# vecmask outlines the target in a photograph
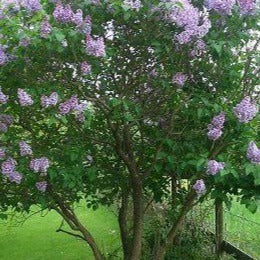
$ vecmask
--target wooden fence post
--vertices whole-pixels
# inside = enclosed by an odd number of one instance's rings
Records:
[[[223,225],[224,227],[223,222],[224,222],[223,217],[223,202],[220,200],[216,200],[215,203],[215,224],[216,242],[216,248],[215,248],[217,256],[221,256],[221,255],[223,251]]]

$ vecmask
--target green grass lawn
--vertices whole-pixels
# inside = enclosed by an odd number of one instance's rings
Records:
[[[253,214],[242,205],[236,202],[232,202],[232,207],[230,211],[225,211],[225,239],[232,242],[234,244],[250,255],[257,259],[260,259],[260,210]]]
[[[6,221],[0,221],[0,260],[93,260],[91,251],[87,245],[80,240],[65,234],[55,232],[61,222],[61,217],[53,211],[44,216],[39,213],[30,218],[22,225],[16,222],[21,219],[16,217],[10,218]],[[260,223],[260,210],[255,214],[250,213],[246,208],[238,203],[234,202],[230,213],[225,212],[225,239],[231,242],[243,250],[257,259],[260,259],[260,240],[259,236],[260,230],[260,225],[254,223]],[[85,224],[93,234],[97,241],[103,252],[108,253],[112,252],[120,247],[118,226],[116,218],[112,210],[102,207],[95,212],[81,206],[76,210],[79,217]],[[240,218],[233,215],[240,215]],[[116,259],[121,259],[119,255]],[[242,218],[248,219],[247,222]],[[213,213],[212,207],[210,212]],[[211,223],[214,223],[212,218]]]
[[[39,214],[35,215],[27,220],[23,225],[17,225],[17,217],[15,221],[10,219],[4,222],[0,220],[0,259],[3,260],[83,260],[81,259],[90,260],[94,259],[88,246],[80,240],[63,233],[54,232],[59,226],[61,222],[61,218],[56,212],[52,211],[45,216],[44,217]],[[77,211],[78,215],[93,234],[102,250],[107,253],[112,251],[120,247],[118,236],[119,236],[117,221],[115,216],[112,211],[106,208],[101,208],[94,212],[81,206]]]

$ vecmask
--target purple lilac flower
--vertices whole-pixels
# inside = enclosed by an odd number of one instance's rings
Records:
[[[21,106],[31,106],[34,102],[31,96],[26,92],[22,89],[19,88],[18,91],[18,96],[19,102]]]
[[[67,23],[72,21],[73,13],[71,6],[69,4],[65,6],[64,6],[60,3],[58,3],[53,13],[53,15],[57,22],[63,23]]]
[[[260,164],[260,150],[252,140],[249,144],[247,152],[247,157],[251,162],[252,163],[256,164]]]
[[[8,131],[8,127],[13,123],[13,117],[9,115],[5,114],[0,114],[0,132],[6,133]]]
[[[208,126],[209,131],[210,130],[216,128],[222,129],[224,127],[225,119],[225,115],[222,111],[221,113],[213,118],[211,122]]]
[[[208,130],[209,130],[207,134],[210,140],[216,141],[216,140],[220,138],[223,133],[223,131],[221,130],[224,126],[225,120],[225,115],[222,111],[221,113],[213,118],[211,122],[208,126]]]
[[[47,171],[50,166],[50,164],[48,158],[44,157],[40,157],[42,158],[33,159],[31,160],[30,165],[30,169],[34,171],[36,173],[41,173],[45,175],[47,174]]]
[[[83,23],[83,11],[80,9],[79,9],[75,12],[77,13],[74,13],[71,19],[72,22],[77,26],[81,26]]]
[[[22,5],[27,11],[32,12],[36,12],[42,9],[41,5],[39,1],[40,0],[22,0],[21,3]]]
[[[4,123],[0,122],[0,132],[5,133],[8,131],[8,126]]]
[[[180,87],[184,86],[185,82],[188,80],[188,76],[186,74],[179,72],[175,74],[172,79],[172,82],[178,85],[178,86],[182,86]]]
[[[82,74],[87,75],[91,73],[91,65],[90,65],[85,61],[81,63],[81,70]]]
[[[88,53],[89,54],[98,57],[104,57],[105,55],[105,49],[104,38],[102,37],[96,38],[98,39],[94,39],[89,35],[87,35],[86,38],[86,49]]]
[[[175,39],[180,43],[178,44],[185,44],[189,43],[192,39],[192,33],[191,35],[190,31],[186,30],[182,32],[177,35],[176,35]]]
[[[82,28],[82,32],[87,35],[90,35],[91,34],[92,26],[92,20],[90,16],[88,15],[87,14],[86,18],[85,18],[83,23],[81,27]]]
[[[207,7],[210,11],[212,9],[218,13],[218,14],[223,15],[230,15],[232,11],[232,9],[235,4],[235,0],[205,0],[204,5],[205,3],[206,9]]]
[[[194,7],[189,0],[171,0],[167,2],[172,3],[172,7],[167,9],[165,18],[169,21],[184,29],[185,30],[175,36],[175,39],[181,44],[185,44],[189,42],[195,38],[200,38],[206,35],[211,27],[210,21],[206,15],[201,13],[199,9]]]
[[[139,0],[124,0],[123,4],[127,6],[131,9],[136,10],[138,11],[142,6],[141,1]]]
[[[1,122],[7,125],[8,126],[10,126],[13,122],[14,120],[12,116],[7,114],[0,114],[0,122]]]
[[[11,172],[8,176],[8,177],[11,182],[15,182],[16,184],[20,184],[23,178],[23,177],[19,172],[15,171]]]
[[[247,96],[238,104],[236,106],[233,110],[235,115],[240,123],[247,123],[253,119],[255,117],[259,110],[257,105],[253,102],[249,96]]]
[[[223,133],[224,132],[220,129],[216,128],[215,129],[209,130],[207,134],[209,139],[215,141],[221,137]]]
[[[20,155],[23,156],[32,155],[33,152],[31,146],[27,143],[25,141],[21,141],[19,144],[20,150]]]
[[[193,184],[193,188],[199,196],[200,195],[201,195],[205,193],[206,189],[206,187],[204,182],[201,178],[199,181],[198,179],[194,185]]]
[[[41,181],[43,182],[37,182],[36,184],[36,188],[41,192],[45,192],[47,188],[47,186],[48,186],[46,181]]]
[[[190,53],[192,57],[199,56],[204,52],[205,52],[206,48],[206,45],[204,41],[200,39],[196,41],[194,45],[194,47],[192,51]]]
[[[64,115],[68,114],[69,113],[77,106],[79,102],[77,96],[75,96],[77,95],[73,96],[69,99],[59,105],[59,109],[61,114]]]
[[[196,8],[187,0],[181,0],[179,1],[173,0],[169,2],[173,3],[172,4],[172,6],[169,10],[169,12],[167,15],[167,19],[172,22],[176,24],[177,26],[182,27],[193,28],[199,24],[200,18],[200,14],[198,8]]]
[[[17,164],[17,163],[14,159],[10,157],[10,158],[3,162],[1,166],[1,170],[3,175],[8,176],[15,171]]]
[[[24,38],[22,38],[19,42],[19,46],[21,46],[25,47],[29,46],[31,42],[30,38],[26,37]]]
[[[41,99],[41,103],[42,107],[47,108],[51,106],[55,106],[58,102],[58,94],[55,92],[53,92],[49,97],[47,96],[42,96]]]
[[[84,111],[86,110],[87,106],[86,104],[82,103],[80,103],[77,97],[78,96],[72,96],[71,98],[64,102],[59,105],[59,109],[61,114],[64,115],[68,114],[72,112],[75,114],[77,120],[78,120],[81,122],[85,121]]]
[[[0,147],[0,160],[5,158],[6,154],[6,149],[2,147]]]
[[[81,103],[77,105],[74,109],[75,116],[76,118],[79,122],[83,122],[85,121],[85,117],[84,112],[87,108],[87,105],[83,103]]]
[[[8,60],[8,58],[2,47],[0,45],[0,66],[4,65]]]
[[[240,10],[241,13],[245,15],[250,14],[254,14],[256,9],[256,1],[254,0],[237,0]]]
[[[215,175],[220,172],[220,171],[224,169],[225,165],[226,164],[222,162],[218,162],[214,160],[210,160],[208,163],[206,173],[207,171],[207,174],[211,175]]]
[[[2,1],[3,9],[7,9],[11,8],[12,10],[12,11],[16,12],[20,10],[20,4],[21,0],[4,0]]]
[[[2,91],[0,86],[0,104],[6,104],[8,102],[9,96],[5,95]]]
[[[42,38],[47,38],[50,33],[51,35],[52,29],[52,27],[49,22],[48,19],[46,19],[43,21],[42,22],[40,26],[40,34]]]

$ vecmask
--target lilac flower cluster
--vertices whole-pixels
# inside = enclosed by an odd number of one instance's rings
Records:
[[[29,46],[31,42],[30,38],[26,37],[22,38],[19,42],[19,46],[21,46],[25,47]]]
[[[9,96],[4,94],[1,89],[1,86],[0,88],[0,104],[6,104],[8,102]]]
[[[188,76],[186,74],[179,72],[177,73],[173,76],[172,81],[175,85],[176,84],[181,87],[184,86],[185,82],[188,80]]]
[[[42,7],[39,0],[22,0],[21,3],[21,4],[27,11],[32,12],[36,12],[41,10],[42,8]]]
[[[256,9],[256,1],[254,0],[237,0],[240,10],[241,13],[245,15],[252,14],[254,14]]]
[[[6,133],[7,132],[9,127],[13,122],[13,117],[9,115],[5,114],[0,114],[0,132]]]
[[[4,159],[6,155],[6,148],[2,147],[0,147],[0,160]]]
[[[223,133],[222,128],[224,127],[225,119],[225,115],[223,112],[218,115],[214,117],[210,124],[208,126],[208,130],[209,130],[207,134],[210,140],[216,141],[216,140],[220,138]]]
[[[2,3],[3,9],[10,9],[10,7],[12,11],[16,12],[20,10],[20,4],[21,0],[2,0]]]
[[[40,33],[41,37],[46,38],[47,38],[50,33],[51,35],[52,29],[52,27],[49,22],[48,19],[46,19],[43,21],[42,22],[40,26]]]
[[[79,27],[80,26],[82,25],[84,20],[83,17],[83,11],[80,9],[79,9],[75,12],[77,13],[73,13],[71,20],[75,25]]]
[[[72,21],[73,13],[71,6],[69,4],[65,6],[64,6],[59,2],[56,7],[53,13],[53,15],[57,22],[62,23],[67,23]]]
[[[49,97],[44,95],[44,96],[41,97],[41,104],[43,108],[47,108],[51,106],[55,106],[58,102],[58,94],[55,92],[53,92]]]
[[[104,39],[103,37],[99,37],[95,39],[89,34],[87,34],[86,37],[86,49],[88,53],[89,54],[98,57],[104,57],[106,53],[105,52],[105,46]]]
[[[123,4],[130,8],[131,9],[138,11],[142,6],[142,4],[140,0],[124,0]]]
[[[185,30],[178,34],[175,38],[180,44],[184,44],[188,43],[195,38],[201,38],[205,36],[208,32],[211,27],[210,21],[205,13],[203,16],[199,9],[194,7],[189,0],[170,0],[166,1],[172,3],[172,7],[166,11],[166,19],[171,22],[184,29]]]
[[[218,162],[214,160],[210,160],[208,163],[206,173],[207,171],[207,174],[211,175],[215,175],[220,172],[220,171],[224,169],[225,165],[225,163],[223,162]]]
[[[24,141],[20,141],[22,142],[19,142],[20,154],[22,156],[32,155],[33,153],[32,149],[30,145]]]
[[[223,15],[230,15],[232,13],[232,9],[235,4],[236,1],[234,0],[205,0],[204,5],[210,10],[212,9],[218,13],[218,14]]]
[[[247,96],[238,104],[236,106],[233,110],[235,115],[240,123],[247,123],[250,121],[257,115],[258,111],[259,110],[257,105],[253,102],[249,96]]]
[[[201,195],[205,193],[206,189],[206,187],[204,182],[201,178],[199,181],[198,179],[194,185],[193,184],[193,188],[199,196],[200,195]]]
[[[87,75],[91,73],[91,65],[90,65],[85,61],[81,63],[81,70],[82,74]]]
[[[200,39],[199,40],[195,42],[193,49],[190,53],[191,57],[201,56],[206,49],[206,45],[204,41]]]
[[[0,44],[0,66],[5,65],[8,60],[8,58],[4,50],[1,46]]]
[[[260,164],[260,150],[252,140],[249,144],[247,151],[247,157],[251,162],[252,163],[256,164]]]
[[[61,114],[64,115],[69,114],[78,104],[78,99],[76,95],[74,96],[73,96],[69,99],[59,105],[59,109]]]
[[[36,173],[41,173],[42,175],[46,175],[47,173],[47,171],[50,166],[50,164],[48,158],[44,157],[40,157],[42,158],[33,159],[31,160],[30,165],[30,169],[34,171]]]
[[[20,184],[22,180],[23,176],[18,172],[16,171],[17,161],[12,158],[10,158],[8,159],[2,163],[1,167],[1,171],[3,175],[7,177],[11,182],[16,182],[14,183]]]
[[[36,184],[36,188],[41,192],[46,192],[47,186],[48,186],[46,181],[40,181],[42,182],[37,182]]]
[[[27,92],[22,89],[19,88],[18,91],[18,96],[19,102],[21,106],[31,106],[34,102],[32,98]]]
[[[72,96],[71,98],[64,102],[59,105],[59,109],[61,114],[64,115],[71,113],[71,112],[75,113],[76,119],[77,119],[81,122],[83,122],[85,120],[84,111],[85,111],[87,107],[86,104],[82,103],[80,103],[77,97],[78,96]]]
[[[82,24],[81,27],[82,32],[87,35],[90,35],[92,30],[92,20],[90,16],[88,15],[87,15]]]

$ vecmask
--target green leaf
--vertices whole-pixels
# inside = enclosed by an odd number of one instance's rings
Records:
[[[251,201],[249,205],[248,203],[246,206],[249,211],[254,214],[255,212],[256,214],[257,208],[257,203],[255,201]]]
[[[254,175],[254,179],[255,177],[254,181],[255,185],[260,185],[260,172],[255,172]]]
[[[56,32],[55,35],[56,39],[60,42],[61,42],[65,39],[65,35],[61,32]]]

